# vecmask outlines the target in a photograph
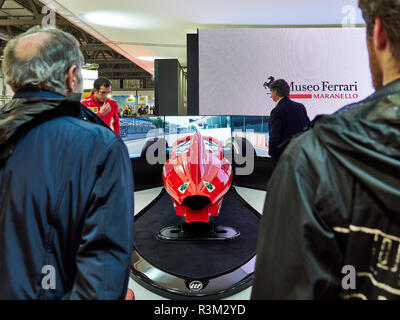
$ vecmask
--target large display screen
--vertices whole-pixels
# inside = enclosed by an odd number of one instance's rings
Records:
[[[141,157],[147,141],[157,137],[165,139],[169,147],[172,147],[175,141],[186,136],[194,135],[196,131],[200,132],[202,136],[207,136],[215,138],[219,140],[224,148],[230,148],[232,145],[232,139],[239,138],[244,138],[248,140],[253,147],[258,156],[268,157],[268,121],[269,117],[253,116],[227,116],[187,116],[145,117],[130,117],[120,118],[121,136],[127,147],[131,158]]]
[[[198,130],[202,136],[210,136],[218,139],[223,145],[227,140],[231,138],[231,120],[229,116],[194,116],[168,117],[165,117],[165,125],[166,139],[170,147],[177,140],[185,136],[192,135]]]
[[[156,137],[164,137],[164,117],[125,117],[120,119],[120,131],[121,137],[124,141],[128,149],[129,154],[133,158],[140,157],[142,153],[144,147],[147,140]]]
[[[329,114],[348,104],[358,101],[373,93],[372,81],[370,75],[364,28],[248,28],[226,29],[199,29],[199,114],[208,115],[219,114],[268,116],[275,105],[269,94],[268,84],[274,79],[284,79],[290,84],[292,100],[305,104],[310,120],[319,114]]]

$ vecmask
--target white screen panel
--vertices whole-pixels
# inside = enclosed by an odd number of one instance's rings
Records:
[[[199,107],[201,115],[269,115],[275,104],[267,93],[263,86],[270,76],[276,79],[283,78],[291,85],[293,100],[304,103],[311,120],[318,114],[330,114],[345,105],[362,99],[374,92],[370,75],[364,28],[243,28],[235,29],[199,29]]]

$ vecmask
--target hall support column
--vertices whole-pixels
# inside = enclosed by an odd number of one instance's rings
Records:
[[[154,63],[155,65],[155,114],[161,116],[168,116],[187,115],[187,81],[185,72],[177,59],[156,59]]]

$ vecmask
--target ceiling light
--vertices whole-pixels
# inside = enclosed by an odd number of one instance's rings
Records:
[[[149,18],[145,16],[136,14],[116,11],[94,11],[82,15],[84,19],[94,24],[116,28],[133,29],[146,29],[155,28],[159,27],[159,23],[153,18]]]
[[[149,61],[154,62],[155,59],[178,59],[176,58],[166,57],[162,57],[146,56],[140,56],[136,58],[143,61]]]

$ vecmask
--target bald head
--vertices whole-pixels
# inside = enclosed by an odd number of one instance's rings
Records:
[[[82,81],[81,68],[84,62],[84,58],[80,49],[79,42],[70,34],[58,29],[47,29],[36,26],[10,40],[9,40],[4,50],[4,57],[2,65],[3,72],[7,82],[15,92],[28,88],[38,88],[52,91],[67,95],[71,93],[80,91],[80,85]]]
[[[54,36],[46,32],[39,32],[37,33],[31,34],[23,37],[18,40],[15,47],[15,55],[18,59],[23,60],[29,60],[38,55],[42,48],[45,43]]]

